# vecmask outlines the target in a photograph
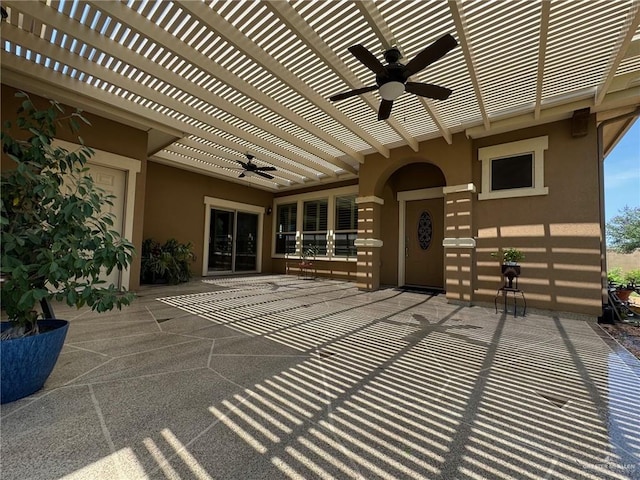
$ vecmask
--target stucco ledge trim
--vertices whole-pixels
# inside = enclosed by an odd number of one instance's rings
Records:
[[[384,199],[374,196],[364,196],[362,197],[358,197],[354,200],[356,204],[371,203],[376,203],[382,205],[384,205]]]
[[[476,248],[476,242],[474,238],[445,238],[442,243],[443,247],[448,248]]]
[[[447,186],[443,187],[443,194],[461,193],[465,192],[476,193],[476,187],[472,182],[467,184],[455,185],[451,186]]]
[[[367,238],[363,238],[365,239],[357,239],[354,241],[354,245],[359,248],[378,248],[383,246],[383,241],[379,239]]]

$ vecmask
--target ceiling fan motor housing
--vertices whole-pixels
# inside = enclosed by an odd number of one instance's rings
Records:
[[[405,66],[397,62],[392,64],[385,66],[385,72],[376,76],[376,82],[379,87],[386,83],[393,81],[398,82],[405,83],[407,79],[405,77]]]

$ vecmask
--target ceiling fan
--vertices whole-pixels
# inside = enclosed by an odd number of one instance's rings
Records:
[[[360,88],[330,96],[330,101],[338,101],[378,89],[382,99],[378,113],[378,120],[384,120],[389,118],[394,100],[396,99],[405,91],[421,96],[445,101],[453,91],[437,85],[407,81],[410,77],[444,56],[458,44],[456,40],[449,33],[438,39],[419,53],[405,65],[398,61],[402,56],[399,50],[394,47],[383,53],[388,64],[384,65],[368,50],[364,46],[359,44],[347,49],[362,63],[376,74],[376,85]]]
[[[239,161],[238,162],[243,167],[243,172],[240,173],[239,178],[255,175],[261,176],[268,179],[272,179],[275,177],[263,172],[268,171],[276,171],[276,168],[272,166],[268,166],[260,167],[251,161],[255,158],[252,154],[246,153],[245,155],[247,158],[247,162]]]

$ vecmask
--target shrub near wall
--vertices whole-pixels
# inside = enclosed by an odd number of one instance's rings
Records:
[[[167,283],[176,284],[190,281],[191,275],[190,264],[196,258],[193,252],[193,248],[191,243],[180,243],[174,239],[169,239],[163,245],[152,238],[144,240],[142,247],[141,272],[141,283],[153,284],[156,283]]]

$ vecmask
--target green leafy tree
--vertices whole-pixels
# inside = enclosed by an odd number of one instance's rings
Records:
[[[133,295],[105,283],[101,278],[115,269],[121,270],[130,265],[134,249],[132,244],[122,237],[113,228],[113,215],[104,209],[112,204],[112,197],[96,185],[88,172],[87,161],[94,154],[90,148],[83,146],[76,151],[69,151],[54,144],[57,127],[67,126],[76,132],[80,121],[88,123],[79,111],[66,115],[60,105],[52,101],[48,109],[38,110],[26,94],[18,93],[23,100],[15,121],[15,129],[9,121],[3,125],[1,140],[3,153],[15,163],[15,168],[3,170],[1,178],[1,249],[0,270],[2,274],[1,302],[14,326],[5,338],[37,333],[37,305],[43,300],[52,298],[79,307],[86,305],[100,312],[131,303]]]
[[[633,207],[625,206],[607,225],[607,233],[608,243],[611,248],[621,253],[631,253],[640,248],[640,207]]]

